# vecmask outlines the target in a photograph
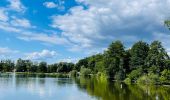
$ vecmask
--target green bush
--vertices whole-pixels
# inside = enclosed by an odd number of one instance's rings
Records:
[[[144,75],[138,78],[137,81],[138,84],[159,84],[160,83],[159,78],[159,76],[155,74],[151,73],[153,74],[145,75]]]
[[[170,81],[170,70],[165,69],[165,70],[161,72],[161,75],[160,80],[162,84],[165,83],[170,83],[169,79]]]
[[[131,84],[132,82],[133,81],[129,78],[127,78],[123,81],[127,84]]]
[[[115,74],[115,80],[116,80],[120,81],[125,79],[125,74],[122,70],[118,72]]]
[[[77,75],[77,71],[76,70],[72,70],[70,73],[71,76],[76,77]]]
[[[137,79],[141,76],[143,72],[142,68],[138,68],[138,69],[132,71],[128,76],[129,80],[130,78],[131,80],[136,82]]]
[[[90,75],[91,73],[91,69],[86,68],[82,67],[80,71],[81,75],[86,76]]]

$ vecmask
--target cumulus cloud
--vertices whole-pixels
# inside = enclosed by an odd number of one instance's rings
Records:
[[[45,50],[40,51],[42,52],[34,52],[26,54],[27,58],[26,56],[26,59],[37,60],[41,60],[53,58],[56,56],[57,56],[57,52],[55,51]]]
[[[170,46],[169,42],[170,38],[170,34],[161,33],[157,32],[156,31],[153,35],[154,40],[158,40],[162,42],[163,45],[168,53],[169,56],[170,54]]]
[[[130,42],[132,43],[138,40],[142,40],[146,38],[148,39],[152,38],[153,33],[156,31],[160,31],[160,28],[162,31],[163,25],[163,20],[167,18],[169,15],[170,9],[170,5],[169,7],[170,1],[168,0],[161,1],[159,0],[125,0],[121,1],[119,0],[75,0],[82,5],[84,5],[88,8],[84,8],[84,6],[77,6],[70,9],[69,12],[64,15],[55,15],[50,18],[52,18],[52,22],[51,26],[58,29],[58,28],[62,30],[62,35],[66,37],[71,41],[76,44],[75,47],[77,47],[81,49],[88,50],[91,48],[97,49],[96,48],[106,47],[106,43],[107,44],[114,40],[121,40],[124,42]]]
[[[44,2],[43,5],[48,8],[56,8],[58,5],[53,2]]]
[[[64,2],[65,4],[64,0],[58,0],[55,2],[44,2],[43,5],[47,8],[55,8],[59,10],[64,10],[65,9]]]
[[[22,4],[20,0],[8,0],[9,4],[10,2],[9,9],[19,12],[24,12],[26,9],[26,7]]]

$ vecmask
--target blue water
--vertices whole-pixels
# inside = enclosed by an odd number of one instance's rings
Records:
[[[43,78],[35,77],[20,77],[13,75],[10,75],[6,76],[1,76],[0,79],[0,100],[90,100],[94,99],[86,93],[84,92],[79,90],[76,83],[71,79],[67,78],[51,78],[47,77]]]

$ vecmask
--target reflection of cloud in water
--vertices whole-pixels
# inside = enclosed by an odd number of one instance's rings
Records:
[[[14,77],[10,77],[4,78],[0,77],[0,100],[28,100],[26,99],[33,100],[72,100],[92,100],[91,95],[90,97],[87,93],[80,91],[77,87],[77,86],[74,81],[75,80],[69,79],[50,78],[26,77],[27,76],[25,76],[18,76]]]

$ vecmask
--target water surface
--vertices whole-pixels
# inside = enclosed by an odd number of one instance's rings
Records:
[[[13,73],[14,74],[0,74],[0,100],[170,100],[170,87],[168,86],[150,86],[132,85],[128,85],[121,83],[115,82],[111,82],[106,80],[95,78],[85,78],[81,77],[77,78],[56,78],[47,76],[31,75],[27,75],[17,74],[17,75]]]

